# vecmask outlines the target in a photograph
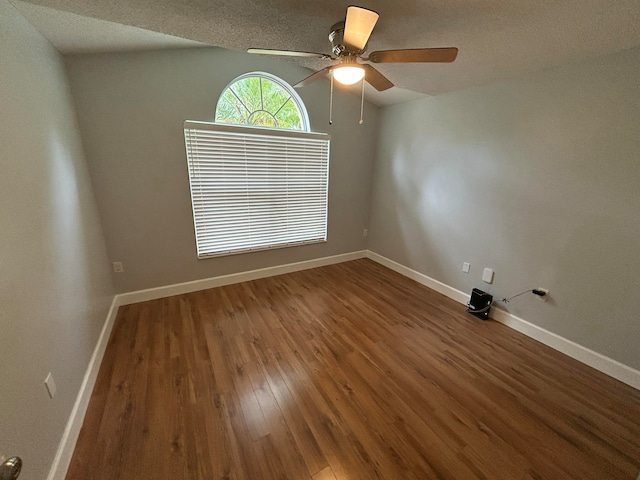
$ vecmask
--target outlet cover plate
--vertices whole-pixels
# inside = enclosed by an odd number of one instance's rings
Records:
[[[543,296],[537,296],[536,294],[537,299],[541,301],[546,302],[548,297],[549,297],[549,290],[544,288],[538,287],[537,290],[540,290],[545,292],[546,294]]]
[[[485,268],[483,272],[482,279],[485,282],[490,284],[493,282],[494,272],[493,270],[489,268]]]

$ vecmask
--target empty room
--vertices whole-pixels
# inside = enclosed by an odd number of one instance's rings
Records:
[[[272,1],[0,0],[0,479],[55,480],[152,479],[345,480],[364,479],[640,480],[640,161],[640,2],[593,0],[514,2],[505,0],[322,2]]]

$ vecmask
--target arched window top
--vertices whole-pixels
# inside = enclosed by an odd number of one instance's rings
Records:
[[[291,86],[284,81],[273,75],[262,72],[251,72],[238,77],[231,82],[223,91],[218,100],[216,111],[215,122],[283,129],[309,131],[309,124],[307,112],[301,99]]]

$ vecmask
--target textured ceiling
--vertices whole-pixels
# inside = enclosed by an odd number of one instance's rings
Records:
[[[14,5],[30,23],[62,53],[88,53],[173,48],[183,48],[203,46],[202,43],[147,30],[74,14],[40,6],[21,1],[13,1]]]
[[[379,69],[400,88],[376,95],[377,103],[393,103],[411,98],[413,94],[402,89],[433,95],[462,89],[570,62],[640,46],[640,0],[548,0],[526,1],[502,0],[409,0],[401,1],[367,0],[355,4],[379,11],[380,18],[369,43],[369,51],[385,49],[454,46],[460,49],[457,60],[451,64],[406,64],[380,65]],[[343,20],[349,1],[305,2],[298,0],[111,0],[28,0],[29,4],[45,6],[58,10],[138,28],[242,52],[251,47],[329,52],[330,46],[327,37],[331,24]],[[283,59],[317,70],[328,65],[327,60]],[[26,2],[14,2],[30,21],[35,24]],[[86,42],[95,37],[95,26],[86,25]],[[124,29],[118,36],[128,37]]]

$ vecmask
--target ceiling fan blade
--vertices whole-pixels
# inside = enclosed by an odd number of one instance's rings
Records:
[[[296,88],[300,88],[304,87],[317,80],[318,80],[326,75],[331,71],[333,67],[327,67],[323,69],[316,72],[302,80],[293,86]]]
[[[310,57],[326,59],[335,59],[331,55],[320,53],[297,51],[283,50],[267,49],[263,49],[251,48],[246,51],[249,53],[255,54],[274,55],[290,56],[303,57]]]
[[[447,63],[452,62],[456,59],[458,52],[458,48],[453,47],[449,48],[434,48],[414,49],[388,50],[372,52],[369,56],[368,60],[374,63],[401,63],[424,62],[440,62]]]
[[[388,89],[394,86],[394,84],[372,66],[367,64],[361,66],[365,69],[365,80],[374,87],[377,91],[383,91]]]
[[[349,48],[359,51],[363,51],[380,15],[374,11],[355,6],[349,6],[347,9],[343,39],[344,44]]]

